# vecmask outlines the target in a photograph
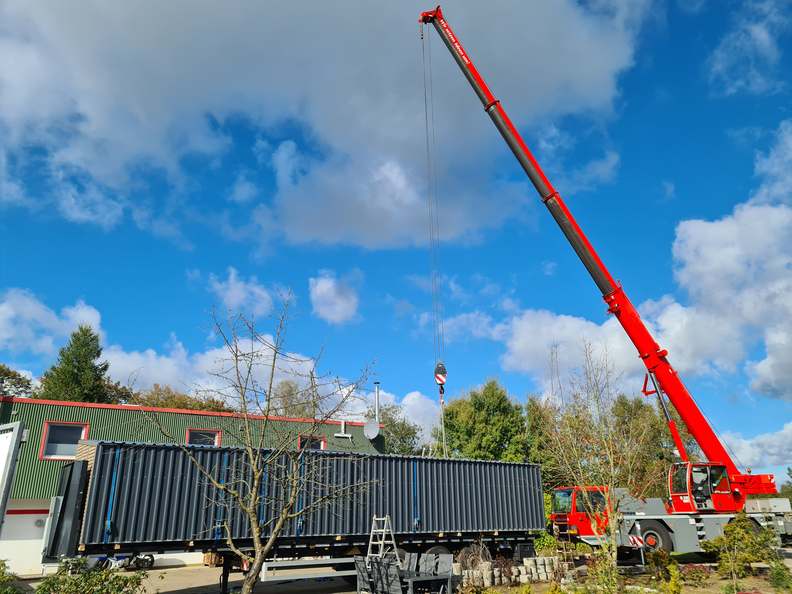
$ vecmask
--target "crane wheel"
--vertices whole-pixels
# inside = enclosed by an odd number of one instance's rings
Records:
[[[649,520],[641,522],[641,526],[640,535],[643,539],[646,550],[651,551],[664,550],[668,552],[673,551],[673,543],[670,532],[662,523],[655,521]]]

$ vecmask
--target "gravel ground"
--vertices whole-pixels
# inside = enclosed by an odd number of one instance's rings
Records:
[[[183,567],[150,571],[147,585],[149,592],[189,594],[215,594],[219,592],[220,569],[200,566]],[[339,579],[303,580],[290,582],[262,583],[257,587],[256,592],[262,594],[276,593],[293,594],[355,594],[355,589],[344,580]],[[19,585],[27,591],[34,592],[36,581],[26,581]],[[792,549],[788,548],[784,550],[785,561],[792,569]],[[239,587],[241,580],[232,578],[240,574],[232,574],[231,585]],[[545,587],[539,586],[537,594],[543,591]],[[711,590],[702,590],[703,593]]]

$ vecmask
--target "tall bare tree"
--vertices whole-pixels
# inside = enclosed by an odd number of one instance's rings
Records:
[[[321,507],[331,505],[370,485],[363,478],[342,484],[327,474],[334,454],[319,455],[309,454],[319,443],[320,429],[325,422],[342,414],[366,378],[366,370],[352,382],[317,373],[318,359],[304,357],[288,352],[285,346],[288,306],[286,302],[277,320],[273,334],[261,334],[252,320],[236,314],[225,321],[215,319],[214,330],[222,342],[225,355],[220,359],[208,385],[198,386],[195,391],[198,397],[222,401],[239,416],[240,422],[232,436],[244,454],[244,463],[229,477],[220,477],[216,469],[203,465],[193,448],[187,447],[160,422],[155,413],[149,415],[163,434],[180,447],[201,475],[219,493],[215,503],[230,507],[228,517],[241,513],[251,528],[249,536],[243,543],[235,537],[227,520],[222,523],[227,548],[249,567],[243,580],[242,593],[252,593],[266,559],[270,556],[280,535],[294,522],[299,522]],[[300,404],[309,406],[314,420],[302,419],[299,439],[293,426],[269,418],[278,413],[283,413],[282,390],[275,389],[285,381],[299,392]],[[262,517],[262,508],[267,509],[266,518]]]
[[[660,456],[654,461],[645,456],[652,435],[643,425],[641,418],[627,423],[622,416],[614,414],[619,397],[615,384],[615,374],[608,360],[606,351],[600,356],[596,356],[591,345],[585,343],[583,368],[566,381],[558,374],[557,353],[551,354],[552,381],[556,423],[554,429],[547,434],[547,447],[553,469],[576,485],[602,487],[602,490],[581,490],[584,511],[592,518],[592,527],[600,542],[598,563],[594,573],[600,591],[617,593],[619,589],[616,565],[619,508],[627,496],[644,497],[654,484],[645,478],[655,474],[662,476],[665,471]]]

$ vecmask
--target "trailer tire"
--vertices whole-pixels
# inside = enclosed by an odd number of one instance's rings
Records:
[[[446,547],[441,545],[435,545],[426,550],[425,554],[435,555],[442,554],[451,554],[450,550]]]
[[[154,565],[154,556],[150,554],[144,554],[135,556],[131,564],[133,569],[140,570],[151,569]]]
[[[650,520],[641,522],[640,536],[644,539],[645,549],[651,551],[663,550],[669,552],[673,552],[673,543],[670,531],[661,522]]]

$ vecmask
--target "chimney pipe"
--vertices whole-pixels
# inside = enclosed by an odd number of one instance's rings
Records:
[[[380,384],[379,380],[374,382],[375,388],[375,420],[379,425],[380,421]]]

